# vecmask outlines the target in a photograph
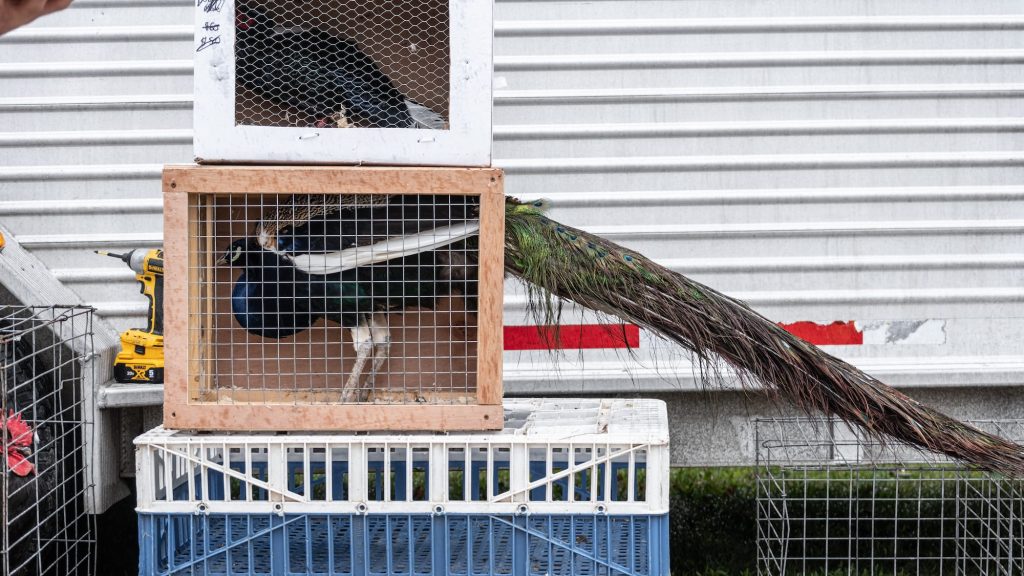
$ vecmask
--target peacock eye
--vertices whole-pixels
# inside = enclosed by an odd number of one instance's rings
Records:
[[[231,261],[233,262],[237,261],[240,257],[242,253],[242,248],[240,247],[235,247],[232,256]]]

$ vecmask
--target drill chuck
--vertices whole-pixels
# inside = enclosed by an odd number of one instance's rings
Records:
[[[98,254],[108,256],[122,260],[132,270],[138,274],[145,274],[145,259],[148,251],[141,249],[134,249],[124,254],[118,254],[106,251],[94,251]]]

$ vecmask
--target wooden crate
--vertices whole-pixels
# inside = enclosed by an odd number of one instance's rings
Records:
[[[195,55],[195,156],[198,163],[227,163],[362,164],[448,166],[491,166],[492,48],[493,39],[492,0],[235,0],[231,2],[200,0],[196,3]],[[414,103],[413,108],[436,115],[431,125],[409,121],[402,105],[406,100]]]
[[[166,288],[165,300],[166,360],[164,422],[170,428],[208,430],[478,430],[501,428],[502,418],[501,397],[504,203],[502,171],[495,169],[376,167],[272,167],[168,166],[164,168]],[[417,261],[393,259],[375,266],[392,266],[398,277],[426,277],[431,268],[422,264],[435,258],[451,263],[478,256],[478,267],[444,268],[465,281],[399,284],[388,280],[387,289],[422,290],[435,286],[442,297],[417,301],[420,305],[381,313],[392,337],[388,358],[369,385],[360,379],[358,396],[342,398],[355,357],[350,330],[343,327],[346,316],[326,315],[308,328],[286,338],[246,332],[232,308],[232,291],[251,285],[264,286],[251,278],[290,273],[261,265],[250,269],[218,265],[218,256],[232,257],[228,248],[239,238],[254,237],[266,222],[284,221],[287,207],[337,200],[361,206],[351,212],[364,222],[393,222],[405,209],[381,207],[386,197],[389,206],[441,206],[407,213],[456,214],[460,209],[479,214],[479,234],[473,239],[425,253]],[[324,277],[313,274],[280,285],[320,295],[309,287]],[[301,304],[319,311],[335,302],[314,295]],[[359,284],[368,293],[385,293],[379,284]],[[258,304],[290,305],[266,296]]]

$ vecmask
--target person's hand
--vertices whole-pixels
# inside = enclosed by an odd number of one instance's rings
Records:
[[[0,35],[26,24],[41,16],[66,8],[73,0],[0,0]]]

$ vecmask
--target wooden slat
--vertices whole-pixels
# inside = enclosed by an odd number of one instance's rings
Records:
[[[266,166],[172,165],[165,167],[163,175],[164,189],[173,191],[226,194],[265,193],[287,194],[308,193],[335,194],[429,194],[476,195],[490,188],[502,175],[501,170],[490,168],[325,166]]]
[[[203,340],[205,322],[201,310],[201,278],[195,257],[201,252],[202,238],[200,232],[202,218],[206,215],[198,198],[190,197],[188,201],[188,256],[186,260],[188,266],[186,292],[188,304],[188,323],[189,359],[187,374],[188,390],[188,397],[195,400],[206,387],[199,379],[206,371],[202,370],[205,344]]]
[[[479,262],[478,358],[477,396],[480,405],[500,405],[503,394],[502,378],[503,358],[503,319],[504,241],[505,229],[504,222],[505,200],[503,189],[503,174],[499,173],[481,197],[481,222]]]
[[[210,404],[196,403],[186,404],[171,402],[169,397],[164,409],[164,425],[169,428],[220,431],[275,430],[300,431],[438,431],[495,430],[502,428],[503,410],[502,405],[365,405],[349,404],[341,405],[284,403],[242,404]]]
[[[165,191],[164,197],[165,265],[164,292],[165,374],[165,406],[184,406],[188,399],[189,333],[188,302],[188,249],[189,245],[188,230],[188,195],[183,193]],[[173,421],[168,416],[173,410],[164,408],[164,425],[173,426]]]

